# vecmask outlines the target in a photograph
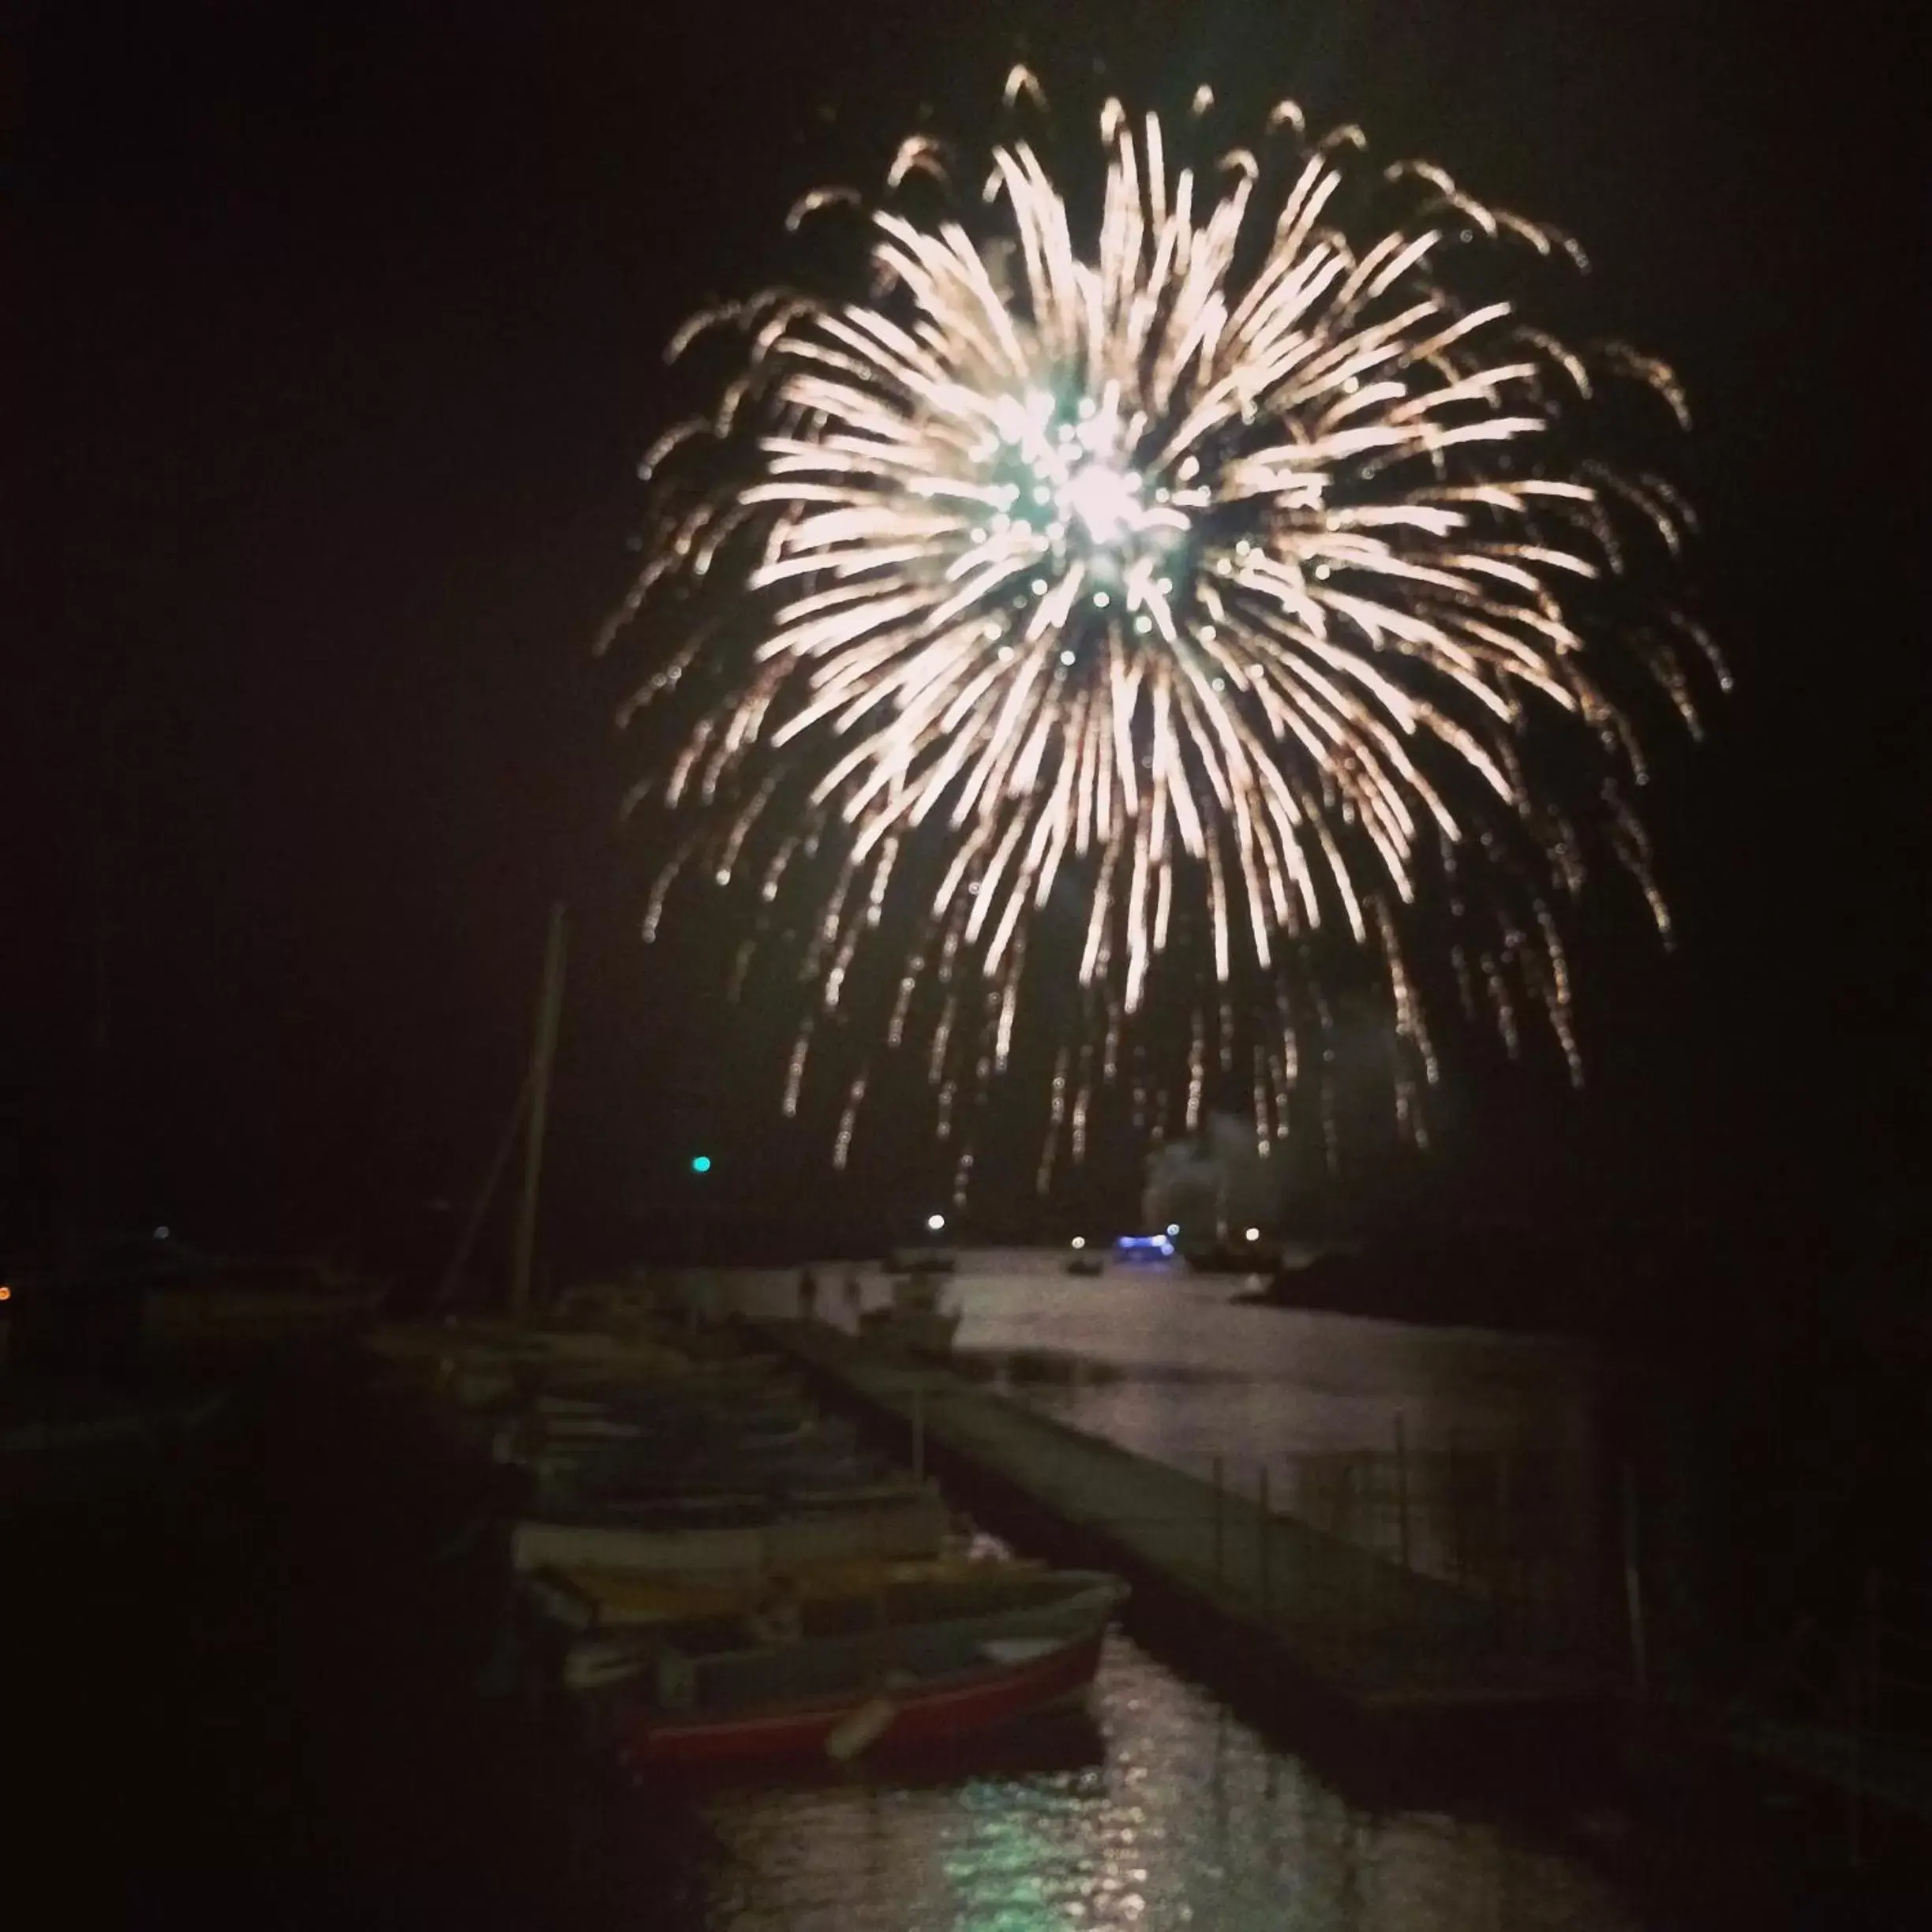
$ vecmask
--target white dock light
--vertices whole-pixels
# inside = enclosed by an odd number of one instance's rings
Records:
[[[1257,1241],[1260,1237],[1258,1227],[1250,1226],[1245,1230],[1245,1238],[1249,1243]]]
[[[1084,1249],[1086,1245],[1084,1237],[1076,1236],[1072,1238],[1070,1245],[1073,1249],[1076,1251]]]
[[[930,1232],[937,1233],[942,1230],[946,1224],[944,1215],[936,1212],[927,1215],[926,1226]]]

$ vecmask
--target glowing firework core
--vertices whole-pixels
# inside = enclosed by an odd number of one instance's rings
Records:
[[[1061,489],[1058,500],[1063,518],[1072,516],[1084,525],[1092,544],[1105,547],[1141,527],[1144,518],[1139,499],[1140,479],[1091,462],[1075,471]]]
[[[1072,420],[1058,410],[1051,395],[1038,390],[1021,399],[1005,398],[994,408],[998,438],[974,452],[987,461],[992,480],[986,492],[993,513],[972,534],[990,567],[996,562],[1026,580],[1022,607],[1056,595],[1065,626],[1084,587],[1090,609],[1106,610],[1117,601],[1129,620],[1160,593],[1155,574],[1188,535],[1188,519],[1165,487],[1150,491],[1145,477],[1129,466],[1128,432],[1116,414],[1083,397]],[[1152,631],[1154,623],[1144,615],[1138,629]]]

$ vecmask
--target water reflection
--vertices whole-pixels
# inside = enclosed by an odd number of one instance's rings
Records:
[[[1230,1486],[1255,1498],[1265,1472],[1273,1507],[1490,1600],[1523,1634],[1614,1647],[1622,1628],[1609,1499],[1627,1443],[1632,1372],[1582,1343],[1471,1329],[1430,1328],[1246,1303],[1241,1277],[1196,1275],[1181,1264],[1115,1265],[1095,1279],[1068,1277],[1057,1253],[1008,1249],[962,1252],[953,1292],[964,1315],[955,1354],[964,1372],[1058,1419],[1205,1478],[1219,1458]],[[862,1299],[884,1297],[886,1278],[870,1269],[861,1276]],[[744,1276],[734,1293],[755,1299],[773,1288]]]
[[[974,1756],[904,1768],[824,1773],[811,1781],[638,1795],[640,1923],[721,1932],[1130,1932],[1188,1926],[1219,1932],[1631,1932],[1644,1921],[1588,1868],[1501,1822],[1418,1811],[1371,1814],[1352,1806],[1303,1765],[1118,1634],[1109,1639],[1088,1717],[979,1745]],[[1602,1454],[1596,1432],[1616,1372],[1567,1344],[1238,1305],[1239,1281],[1150,1271],[1069,1279],[1056,1254],[961,1256],[960,1346],[1005,1391],[1136,1451],[1200,1472],[1215,1455],[1245,1485],[1263,1461],[1356,1456],[1387,1443],[1398,1415],[1421,1493],[1461,1494],[1469,1469],[1540,1466],[1558,1488],[1553,1516],[1587,1544]],[[719,1278],[713,1304],[767,1316],[795,1312],[791,1277],[748,1273]],[[1458,1519],[1417,1560],[1465,1563],[1474,1530]],[[860,1304],[883,1300],[886,1278],[866,1269]],[[1318,1461],[1305,1465],[1316,1498],[1333,1473]]]
[[[1640,1922],[1607,1886],[1571,1861],[1534,1848],[1497,1825],[1417,1811],[1373,1817],[1355,1808],[1219,1705],[1118,1635],[1110,1638],[1096,1685],[1088,1762],[1040,1762],[1041,1738],[1023,1734],[976,1762],[826,1777],[811,1786],[723,1786],[683,1799],[674,1830],[685,1925],[730,1932],[1109,1932],[1196,1926],[1218,1932],[1633,1932]],[[672,1824],[658,1795],[638,1794],[659,1831]],[[1050,1750],[1064,1754],[1073,1734],[1061,1731]]]

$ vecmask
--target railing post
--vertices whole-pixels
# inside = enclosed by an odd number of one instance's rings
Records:
[[[923,1481],[925,1442],[924,1383],[919,1380],[915,1382],[912,1391],[912,1474],[915,1481]]]
[[[1510,1552],[1513,1544],[1509,1530],[1510,1503],[1508,1453],[1506,1447],[1500,1447],[1496,1450],[1493,1466],[1492,1536],[1490,1555],[1492,1600],[1496,1608],[1496,1622],[1499,1631],[1507,1633],[1511,1628],[1512,1610],[1509,1580]]]
[[[1395,1418],[1395,1442],[1398,1549],[1400,1561],[1405,1571],[1411,1567],[1411,1553],[1408,1471],[1405,1416],[1398,1411]]]
[[[1353,1571],[1351,1632],[1351,1647],[1364,1647],[1373,1589],[1372,1550],[1358,1541],[1351,1541],[1349,1545]]]
[[[1259,1466],[1257,1485],[1260,1589],[1264,1623],[1271,1624],[1271,1582],[1272,1515],[1270,1502],[1269,1473],[1265,1459]]]
[[[1863,1865],[1864,1734],[1873,1678],[1875,1673],[1878,1639],[1878,1578],[1875,1571],[1867,1573],[1864,1593],[1863,1629],[1851,1665],[1850,1705],[1850,1771],[1847,1789],[1848,1862],[1852,1870],[1860,1870]]]
[[[1648,1695],[1649,1679],[1644,1611],[1639,1563],[1638,1502],[1634,1464],[1627,1460],[1623,1470],[1623,1563],[1634,1685],[1639,1697]]]
[[[1211,1458],[1213,1493],[1212,1533],[1214,1570],[1217,1582],[1222,1578],[1224,1568],[1224,1472],[1223,1457],[1217,1452]]]

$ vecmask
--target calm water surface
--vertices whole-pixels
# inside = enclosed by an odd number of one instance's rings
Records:
[[[1631,1436],[1668,1410],[1654,1391],[1586,1346],[1564,1340],[1407,1324],[1243,1304],[1238,1297],[1259,1282],[1193,1273],[1181,1264],[1111,1265],[1099,1279],[1069,1276],[1065,1251],[967,1251],[950,1294],[964,1316],[956,1344],[962,1365],[1014,1398],[1136,1452],[1208,1476],[1219,1458],[1226,1481],[1252,1496],[1266,1467],[1274,1505],[1395,1554],[1397,1441],[1401,1441],[1410,1560],[1418,1568],[1488,1588],[1476,1561],[1507,1547],[1512,1561],[1535,1563],[1546,1595],[1559,1580],[1593,1616],[1616,1586],[1614,1525],[1605,1507],[1625,1455],[1666,1453]],[[797,1305],[796,1276],[747,1274],[722,1277],[726,1302],[753,1313],[791,1313]],[[842,1265],[818,1267],[819,1316],[848,1326]],[[861,1306],[884,1301],[887,1277],[873,1267],[860,1270]],[[1646,1525],[1659,1544],[1669,1526]]]
[[[687,1792],[674,1803],[640,1792],[639,1849],[671,1925],[739,1932],[1046,1932],[1046,1929],[1208,1927],[1216,1932],[1386,1927],[1389,1932],[1629,1932],[1653,1923],[1588,1866],[1496,1820],[1421,1811],[1366,1814],[1205,1692],[1117,1633],[1110,1637],[1088,1711],[986,1742],[972,1756],[908,1774],[880,1769]],[[1416,1451],[1453,1441],[1470,1453],[1504,1443],[1567,1463],[1582,1484],[1608,1371],[1567,1345],[1237,1306],[1239,1279],[1124,1269],[1091,1281],[1067,1276],[1058,1253],[962,1256],[960,1349],[1014,1393],[1144,1453],[1185,1465],[1354,1452],[1386,1443],[1398,1414]],[[726,1304],[751,1314],[791,1312],[792,1277],[721,1276]],[[820,1313],[848,1319],[841,1267],[818,1268]],[[884,1278],[867,1269],[860,1280],[865,1304],[884,1298]]]
[[[1039,1765],[1042,1742],[1017,1732],[991,1755],[914,1780],[874,1773],[807,1787],[728,1788],[690,1797],[677,1822],[657,1818],[650,1829],[664,1831],[672,1925],[718,1932],[1146,1932],[1191,1926],[1210,1932],[1630,1932],[1649,1923],[1581,1864],[1527,1843],[1500,1825],[1420,1811],[1372,1817],[1350,1807],[1299,1762],[1116,1633],[1109,1641],[1084,1739],[1054,1733],[1046,1752],[1069,1761]]]

